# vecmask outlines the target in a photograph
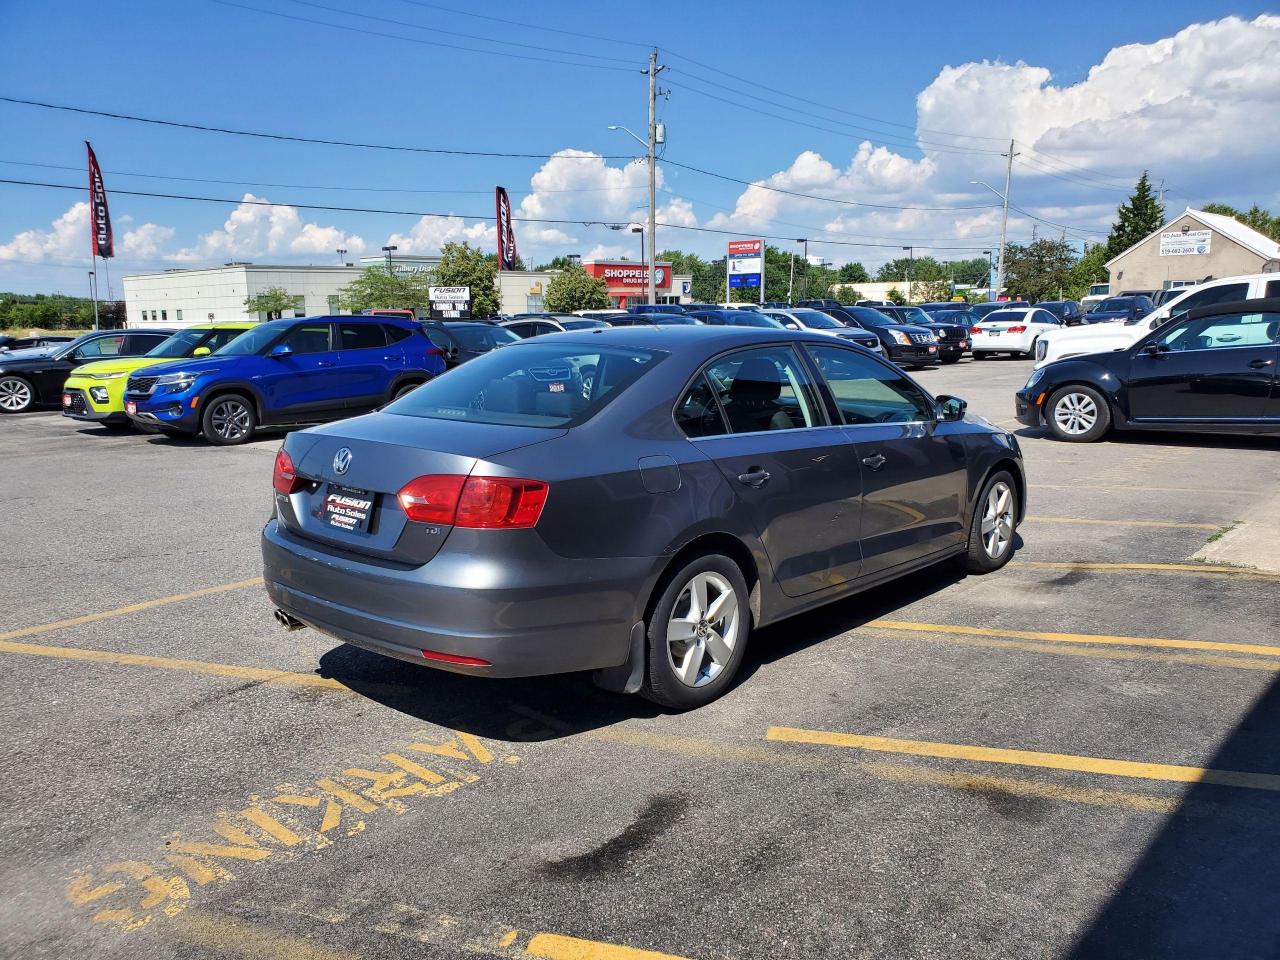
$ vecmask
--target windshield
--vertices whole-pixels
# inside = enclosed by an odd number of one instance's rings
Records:
[[[434,419],[479,423],[554,428],[573,426],[592,417],[667,355],[663,353],[530,339],[513,348],[491,351],[420,387],[384,408],[388,413]]]
[[[656,314],[650,313],[645,315],[645,320],[655,325],[697,325],[699,321],[690,316],[682,314]]]
[[[214,353],[220,356],[246,356],[261,353],[296,321],[290,320],[278,320],[260,324],[235,338]]]
[[[816,310],[806,309],[797,309],[790,312],[806,327],[814,329],[838,329],[846,326],[829,315]]]
[[[761,312],[743,311],[737,311],[740,315],[733,316],[729,321],[731,325],[755,327],[776,328],[784,328],[783,324],[776,319]]]
[[[908,306],[900,308],[895,311],[899,319],[906,323],[922,324],[926,324],[932,321],[931,315],[921,308]]]
[[[1127,312],[1134,302],[1134,298],[1128,297],[1115,297],[1104,300],[1095,308],[1095,312]]]
[[[176,333],[153,348],[144,356],[159,358],[185,358],[191,356],[194,350],[210,337],[213,331],[206,329],[188,329]]]
[[[518,341],[522,339],[511,331],[501,327],[462,326],[449,328],[449,332],[460,342],[464,349],[475,352],[480,352],[493,349],[497,346]]]
[[[858,322],[867,327],[878,327],[895,324],[899,321],[874,308],[868,307],[853,307],[848,310]]]

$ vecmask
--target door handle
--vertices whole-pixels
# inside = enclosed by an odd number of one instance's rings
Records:
[[[1255,369],[1260,369],[1271,365],[1276,361],[1268,359],[1257,359],[1250,361],[1249,366]]]
[[[770,473],[758,467],[751,467],[748,472],[739,475],[737,479],[744,484],[756,488],[763,486],[771,477]]]
[[[335,365],[333,361],[317,361],[317,367],[325,368],[332,367]]]
[[[874,471],[881,469],[886,462],[886,458],[878,452],[870,456],[863,458],[861,462]]]

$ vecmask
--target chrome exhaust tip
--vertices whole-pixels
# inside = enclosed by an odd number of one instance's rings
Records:
[[[273,615],[277,623],[287,631],[292,631],[304,629],[307,625],[278,608],[274,610]]]

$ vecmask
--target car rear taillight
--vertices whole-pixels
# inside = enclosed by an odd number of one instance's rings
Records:
[[[982,328],[978,326],[974,326],[968,329],[971,334],[978,334],[982,332]]]
[[[402,488],[397,497],[407,517],[412,521],[444,524],[468,528],[501,529],[531,528],[538,522],[548,494],[548,485],[542,481],[501,477],[464,477],[457,475],[428,475],[412,480]]]
[[[282,447],[276,455],[273,474],[273,486],[278,493],[289,495],[301,489],[305,482],[297,473],[293,462],[289,454]]]
[[[443,358],[446,356],[442,349],[433,346],[426,349],[425,353],[430,356],[435,356]]]
[[[1015,325],[1007,328],[1007,332],[1014,333],[1021,333],[1026,331],[1027,327],[1024,325]]]

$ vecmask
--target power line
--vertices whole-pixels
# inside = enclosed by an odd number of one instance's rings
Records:
[[[185,122],[160,119],[6,96],[0,96],[0,101],[39,108],[175,128],[279,141],[439,155],[518,159],[578,159],[631,160],[636,158],[630,155],[610,155],[592,154],[588,156],[562,155],[543,153],[513,153],[493,151],[480,151],[360,142],[243,130]]]
[[[536,24],[462,10],[420,0],[401,0],[399,1],[418,7],[450,13],[455,15],[469,17],[529,29],[586,39],[634,46],[648,49],[656,45],[654,43],[620,39],[601,35],[578,32]]]
[[[298,209],[353,213],[486,221],[491,218],[487,215],[387,209],[214,197],[116,189],[111,192],[120,195],[197,202],[268,207],[291,207]],[[658,222],[657,226],[667,229],[732,236],[739,236],[743,231]],[[0,184],[36,187],[84,192],[85,186],[0,178]],[[898,243],[878,243],[812,239],[811,242],[836,246],[889,248],[902,245]],[[512,217],[513,222],[561,225],[588,225],[584,220],[519,217]],[[918,244],[924,249],[985,250],[985,245],[969,245],[947,246],[932,244]],[[790,242],[795,238],[779,235],[755,234],[764,238]]]

